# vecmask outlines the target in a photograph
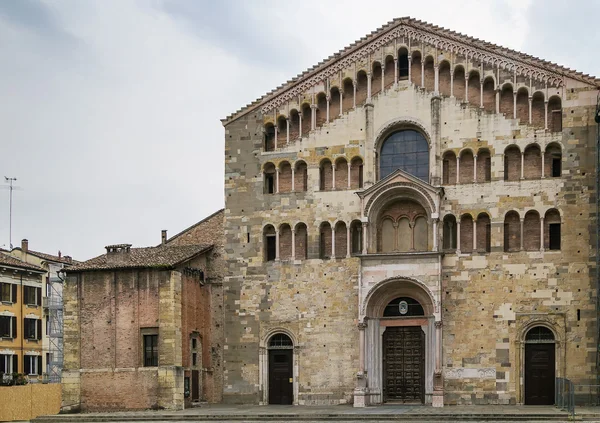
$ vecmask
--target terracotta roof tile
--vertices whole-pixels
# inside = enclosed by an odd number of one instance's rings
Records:
[[[19,268],[28,270],[32,270],[41,272],[45,273],[47,271],[42,268],[22,261],[10,255],[0,251],[0,266],[2,265]]]
[[[84,271],[122,269],[163,267],[171,268],[200,254],[212,248],[212,245],[200,244],[202,245],[170,246],[161,245],[156,247],[130,248],[129,252],[115,253],[115,260],[108,260],[108,254],[104,254],[73,266],[64,269],[69,273]]]

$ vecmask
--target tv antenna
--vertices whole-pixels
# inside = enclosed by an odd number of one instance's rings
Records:
[[[12,242],[12,193],[14,189],[18,190],[21,188],[12,184],[18,179],[17,178],[4,176],[5,182],[9,184],[9,186],[2,186],[10,191],[9,196],[9,248],[11,251],[13,247]]]

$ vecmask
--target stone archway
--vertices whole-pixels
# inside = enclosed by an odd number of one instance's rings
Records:
[[[419,402],[432,405],[434,390],[434,378],[440,366],[441,325],[435,323],[439,314],[438,303],[427,286],[416,279],[398,277],[385,280],[374,285],[362,300],[361,314],[363,323],[359,325],[360,335],[360,356],[361,368],[359,372],[359,384],[355,398],[355,404],[380,404],[390,400],[394,401],[411,402],[418,398],[413,393],[405,395],[403,390],[390,395],[389,390],[389,360],[394,358],[386,352],[386,342],[393,342],[398,349],[410,344],[423,353],[419,358],[409,354],[412,365],[422,365],[422,393],[419,398]],[[400,299],[409,299],[419,306],[420,312],[391,315],[385,312],[386,307]],[[394,383],[404,384],[410,382],[401,378]],[[404,368],[393,370],[403,372]],[[422,342],[422,346],[417,346],[417,342]],[[383,363],[387,357],[388,365]],[[415,361],[422,360],[422,364]],[[416,377],[413,382],[418,383]]]

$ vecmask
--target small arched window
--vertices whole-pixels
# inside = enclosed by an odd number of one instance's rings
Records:
[[[425,181],[429,181],[429,144],[423,135],[419,132],[415,130],[401,130],[390,135],[383,143],[380,154],[380,179],[384,178],[398,169],[401,169]]]
[[[526,335],[526,341],[554,341],[555,339],[553,332],[549,329],[545,327],[541,326],[536,326],[528,331]]]
[[[293,343],[291,339],[285,334],[279,333],[274,335],[273,335],[269,341],[268,349],[289,349],[293,348]]]

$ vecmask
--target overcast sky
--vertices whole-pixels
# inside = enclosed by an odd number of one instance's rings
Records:
[[[549,60],[594,75],[600,74],[600,32],[597,27],[600,4],[597,0],[406,1],[402,0],[355,1],[313,0],[294,1],[226,0],[0,0],[0,176],[16,177],[20,190],[14,191],[12,244],[18,246],[22,238],[28,238],[31,249],[56,254],[59,250],[81,261],[103,253],[106,244],[131,243],[135,246],[156,245],[160,240],[160,229],[168,229],[171,236],[223,207],[224,131],[219,120],[395,17],[409,16]],[[0,247],[9,247],[9,190],[0,190]]]

